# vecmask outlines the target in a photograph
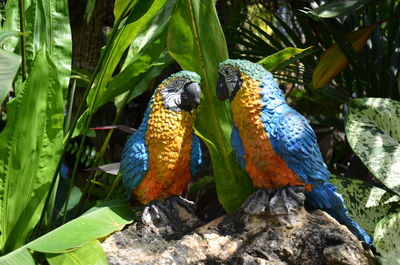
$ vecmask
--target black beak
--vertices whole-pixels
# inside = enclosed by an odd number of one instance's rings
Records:
[[[195,82],[192,82],[185,84],[183,94],[182,92],[181,99],[181,109],[185,110],[186,111],[190,111],[195,109],[199,106],[200,102],[201,89],[200,88],[199,84]]]
[[[222,101],[227,99],[229,97],[229,93],[227,85],[225,79],[224,75],[223,75],[220,73],[218,73],[219,76],[217,84],[216,92],[218,99]]]

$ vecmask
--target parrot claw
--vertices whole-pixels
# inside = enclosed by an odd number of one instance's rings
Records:
[[[136,207],[137,215],[142,223],[148,227],[152,227],[161,234],[164,238],[173,239],[178,235],[183,234],[186,229],[191,229],[194,227],[200,226],[202,223],[194,214],[196,208],[194,203],[179,196],[173,196],[169,198],[156,200],[140,207]]]
[[[288,186],[276,190],[274,189],[259,189],[248,198],[245,202],[242,207],[245,213],[252,215],[284,216],[289,215],[293,212],[297,212],[299,208],[303,206],[304,204],[305,197],[304,193],[305,189],[303,186]]]

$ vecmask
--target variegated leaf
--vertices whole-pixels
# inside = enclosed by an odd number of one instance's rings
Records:
[[[374,98],[353,99],[349,105],[349,113],[346,122],[346,134],[351,147],[357,155],[372,173],[389,188],[400,194],[400,102],[390,99]]]
[[[400,212],[389,216],[380,221],[377,226],[374,236],[374,245],[383,258],[381,261],[383,265],[393,265],[400,264],[400,247],[399,249],[400,241],[400,236],[399,238],[400,230]]]
[[[341,177],[332,176],[329,181],[337,187],[340,194],[342,194],[346,205],[352,218],[371,235],[373,235],[376,224],[383,218],[392,213],[399,212],[400,210],[400,196],[393,196],[384,190],[373,186],[359,180]]]

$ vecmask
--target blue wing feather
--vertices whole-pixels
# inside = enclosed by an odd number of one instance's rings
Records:
[[[269,139],[274,150],[299,177],[301,181],[308,184],[317,185],[326,182],[330,176],[330,174],[324,162],[316,140],[315,134],[311,127],[303,116],[293,109],[286,105],[281,107],[281,114],[271,122],[271,126],[272,130],[269,134]]]
[[[316,140],[315,134],[305,118],[300,114],[286,105],[280,108],[281,113],[278,118],[273,121],[270,128],[274,128],[273,133],[269,134],[271,144],[274,150],[299,177],[303,183],[315,185],[310,192],[306,192],[307,202],[310,206],[316,209],[321,209],[327,212],[342,224],[346,225],[352,233],[360,239],[371,245],[372,241],[367,234],[347,213],[347,209],[341,195],[336,192],[336,187],[328,182],[330,174],[324,162]]]
[[[359,239],[371,244],[371,239],[363,229],[353,220],[348,216],[346,207],[342,196],[336,192],[336,187],[328,182],[330,174],[324,162],[318,146],[315,134],[305,118],[299,113],[287,105],[284,97],[278,86],[271,76],[267,76],[260,84],[262,109],[260,118],[263,123],[274,151],[283,159],[289,168],[293,170],[303,183],[315,185],[310,192],[306,192],[306,203],[313,208],[324,210],[341,223],[347,226]]]
[[[127,189],[128,199],[131,200],[131,190],[138,186],[143,179],[147,172],[149,168],[149,158],[148,149],[145,143],[145,139],[147,128],[149,116],[151,111],[150,106],[153,100],[151,100],[147,109],[143,120],[138,130],[128,139],[123,151],[122,156],[120,168],[120,172],[122,177],[122,182]]]
[[[191,151],[190,168],[190,172],[192,176],[195,176],[198,172],[198,170],[203,161],[202,160],[202,154],[200,142],[199,138],[195,134],[193,131],[192,138]]]
[[[235,124],[233,124],[233,129],[231,135],[231,144],[237,160],[240,165],[244,170],[245,168],[245,160],[244,156],[245,154],[244,150],[239,133],[239,132]]]

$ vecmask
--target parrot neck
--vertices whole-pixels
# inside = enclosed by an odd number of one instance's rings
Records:
[[[146,111],[145,111],[143,120],[141,124],[135,133],[135,134],[139,134],[143,135],[143,138],[145,135],[147,130],[149,117],[151,112],[151,106],[153,103],[154,96],[152,96],[148,104]]]
[[[285,98],[282,92],[276,83],[268,78],[267,80],[263,80],[260,84],[260,91],[262,110],[263,114],[267,116],[271,120],[276,117],[280,116],[287,105]]]

